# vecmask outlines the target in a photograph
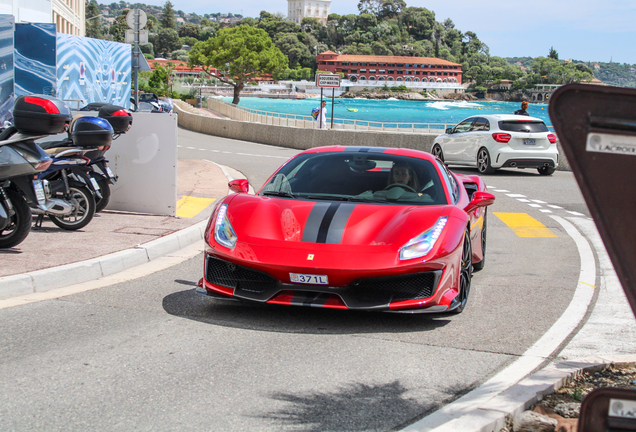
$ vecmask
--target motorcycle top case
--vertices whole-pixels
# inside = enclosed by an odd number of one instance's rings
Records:
[[[65,131],[71,119],[71,113],[69,108],[63,101],[53,97],[45,95],[36,95],[24,96],[24,95],[17,98],[13,109],[14,125],[18,130],[25,133],[46,134],[57,134]]]
[[[131,127],[133,119],[132,115],[123,107],[111,104],[101,102],[89,103],[86,107],[81,109],[81,111],[98,111],[98,116],[107,120],[112,126],[116,134],[126,133]]]
[[[98,117],[87,116],[76,118],[72,124],[71,137],[75,146],[84,147],[95,147],[109,145],[111,144],[114,131],[112,125],[106,120]]]

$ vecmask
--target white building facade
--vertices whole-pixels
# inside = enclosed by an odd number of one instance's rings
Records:
[[[288,0],[288,14],[287,19],[300,24],[303,18],[308,17],[317,19],[321,24],[326,25],[328,16],[330,13],[331,0]]]
[[[16,23],[32,22],[37,23],[55,23],[57,26],[57,32],[62,33],[79,36],[85,36],[85,5],[84,0],[0,0],[0,14],[14,15]]]

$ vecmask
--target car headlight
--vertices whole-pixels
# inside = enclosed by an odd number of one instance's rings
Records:
[[[228,248],[232,248],[236,245],[237,237],[235,233],[227,215],[227,204],[222,204],[217,214],[215,222],[214,231],[214,237],[217,242],[222,245]]]
[[[424,256],[430,252],[434,246],[436,241],[440,236],[447,222],[448,217],[440,217],[433,227],[416,237],[412,239],[401,248],[400,251],[399,256],[401,260],[405,260],[417,258]]]

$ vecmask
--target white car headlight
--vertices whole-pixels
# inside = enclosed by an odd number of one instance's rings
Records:
[[[228,248],[232,248],[236,245],[237,237],[235,233],[227,215],[227,204],[222,204],[217,214],[215,222],[214,231],[214,237],[217,242],[222,245]]]
[[[436,241],[440,236],[447,222],[448,217],[440,217],[434,226],[411,240],[403,246],[400,250],[399,256],[401,260],[407,260],[422,257],[428,254],[432,249]]]

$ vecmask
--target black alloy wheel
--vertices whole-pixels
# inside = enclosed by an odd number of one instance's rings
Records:
[[[544,176],[548,176],[552,175],[555,171],[556,169],[553,167],[548,167],[544,166],[537,169],[540,175]]]
[[[440,148],[442,147],[437,144],[433,146],[432,151],[431,153],[436,157],[440,159],[443,163],[444,162],[444,158],[442,149]]]
[[[458,296],[456,300],[454,300],[460,304],[451,312],[458,314],[463,312],[467,303],[471,286],[473,265],[472,262],[472,250],[469,230],[466,228],[464,239],[461,262],[460,276],[459,281],[460,287]]]
[[[473,264],[473,271],[479,271],[483,269],[485,265],[486,250],[487,222],[487,209],[484,209],[483,222],[481,233],[481,241],[482,253],[483,257],[481,261]]]
[[[13,214],[10,215],[10,220],[9,225],[0,231],[0,248],[11,248],[21,243],[27,236],[31,229],[32,215],[31,210],[26,200],[22,194],[10,189],[4,189],[5,192],[13,207]]]
[[[87,188],[83,186],[69,186],[70,193],[64,195],[63,199],[70,203],[74,209],[72,213],[62,216],[56,216],[48,214],[49,217],[54,224],[63,229],[70,230],[76,230],[84,227],[91,221],[94,215],[96,206],[94,197],[91,191]]]
[[[492,167],[491,163],[491,159],[488,150],[483,147],[478,151],[477,160],[477,168],[481,174],[494,174],[496,169]]]

